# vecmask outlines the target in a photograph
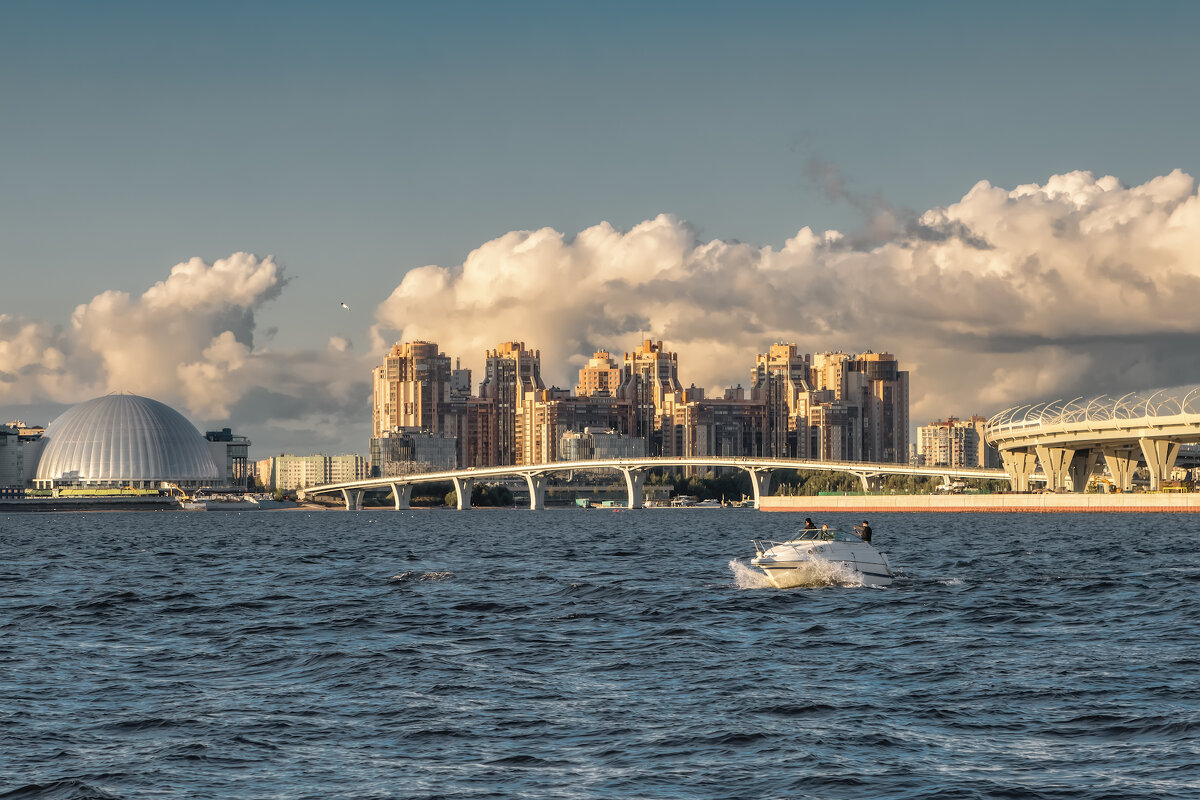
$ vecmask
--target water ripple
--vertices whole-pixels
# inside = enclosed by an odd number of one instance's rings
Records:
[[[783,590],[773,588],[745,563],[751,538],[782,538],[804,515],[657,511],[615,515],[553,512],[262,513],[248,530],[245,515],[49,514],[5,518],[0,534],[0,798],[231,797],[490,797],[1136,798],[1200,796],[1195,740],[1200,732],[1200,606],[1196,521],[1177,515],[881,515],[872,519],[878,542],[900,572],[891,588],[865,589],[834,580]]]

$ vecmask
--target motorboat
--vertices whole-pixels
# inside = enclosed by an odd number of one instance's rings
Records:
[[[763,571],[772,584],[778,588],[835,583],[852,583],[867,586],[887,586],[893,582],[894,576],[886,556],[855,534],[827,528],[802,530],[796,538],[788,541],[752,540],[757,554],[749,562]]]
[[[204,511],[249,511],[272,510],[297,507],[297,502],[285,500],[276,500],[268,494],[248,494],[230,495],[210,495],[198,496],[185,500],[181,499],[180,504],[185,510]]]

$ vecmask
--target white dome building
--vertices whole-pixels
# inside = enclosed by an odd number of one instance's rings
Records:
[[[73,486],[101,488],[159,488],[165,481],[189,489],[220,483],[222,477],[207,441],[181,414],[163,403],[137,395],[115,394],[89,400],[69,409],[48,425],[34,475],[35,487]]]

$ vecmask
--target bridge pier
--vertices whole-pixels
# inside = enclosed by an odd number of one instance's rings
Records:
[[[530,495],[530,510],[545,510],[545,495],[547,482],[545,476],[531,473],[524,473],[523,476],[526,480]]]
[[[1037,459],[1036,455],[1024,450],[1001,450],[1004,470],[1009,477],[1011,490],[1015,492],[1028,492],[1030,488],[1030,478],[1035,470]]]
[[[770,489],[772,470],[752,467],[744,467],[750,477],[754,500],[754,505],[756,509],[761,508],[761,497],[770,495]]]
[[[1151,491],[1159,491],[1164,481],[1169,480],[1180,449],[1180,443],[1164,439],[1157,439],[1141,438],[1139,444],[1149,470]]]
[[[1077,493],[1084,493],[1090,478],[1095,469],[1098,455],[1094,450],[1087,450],[1077,451],[1071,461],[1070,474],[1073,491]]]
[[[346,511],[360,511],[363,507],[363,499],[365,492],[361,490],[354,490],[342,489],[341,491],[346,507]]]
[[[882,483],[882,479],[879,474],[859,473],[850,473],[859,479],[862,485],[863,492],[867,494],[880,492]]]
[[[1069,467],[1074,456],[1075,450],[1070,448],[1041,446],[1039,444],[1036,448],[1037,459],[1041,464],[1047,479],[1047,487],[1049,491],[1058,492],[1066,490]]]
[[[390,486],[394,499],[395,511],[409,509],[410,505],[412,490],[412,484],[405,484],[391,483]]]
[[[456,506],[457,510],[469,510],[471,507],[471,494],[476,480],[469,478],[465,478],[454,476],[452,480],[456,494],[457,505]]]
[[[647,472],[643,469],[620,467],[625,479],[628,495],[628,509],[639,509],[644,507],[643,489]]]

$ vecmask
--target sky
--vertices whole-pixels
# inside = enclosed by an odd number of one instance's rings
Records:
[[[893,351],[911,374],[913,424],[951,415],[989,414],[1021,402],[1200,382],[1193,297],[1200,284],[1200,202],[1196,184],[1200,6],[1188,3],[430,3],[1,3],[0,44],[0,418],[46,424],[69,405],[116,390],[144,394],[174,405],[202,430],[228,426],[254,440],[253,454],[366,452],[370,428],[370,369],[394,341],[428,338],[480,374],[483,350],[511,338],[541,350],[546,381],[567,387],[592,349],[629,350],[646,334],[680,353],[681,380],[714,389],[746,382],[755,355],[775,341],[795,341],[803,351]]]

